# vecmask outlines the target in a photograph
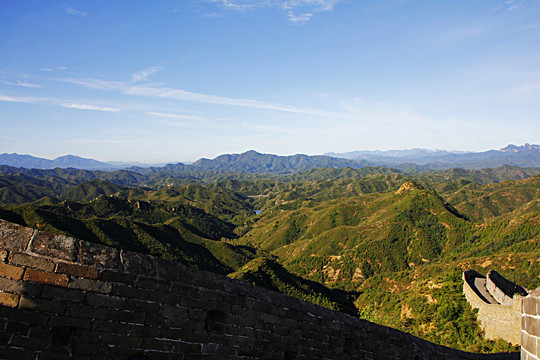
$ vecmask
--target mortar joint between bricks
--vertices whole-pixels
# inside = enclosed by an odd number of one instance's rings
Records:
[[[30,239],[28,243],[27,244],[26,249],[25,247],[24,252],[28,252],[31,253],[31,250],[30,250],[35,237],[38,232],[39,231],[35,229],[34,228]]]

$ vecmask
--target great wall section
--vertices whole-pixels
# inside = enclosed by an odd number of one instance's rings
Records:
[[[486,359],[519,359],[520,354],[472,354],[433,344],[402,332],[372,323],[226,277],[193,269],[152,256],[120,250],[67,237],[38,231],[0,220],[0,359],[34,360],[55,359],[180,359],[373,359],[391,360]],[[540,293],[534,292],[523,300],[523,342],[522,359],[537,360],[540,331]]]
[[[540,288],[529,293],[526,289],[506,279],[492,269],[484,276],[473,270],[468,270],[463,273],[463,292],[468,302],[474,309],[478,309],[478,319],[485,333],[486,338],[491,339],[501,338],[511,343],[521,345],[521,360],[540,360]]]

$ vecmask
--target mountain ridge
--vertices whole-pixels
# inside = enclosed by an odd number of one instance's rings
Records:
[[[34,157],[30,155],[8,154],[0,154],[0,164],[14,167],[39,169],[68,168],[111,171],[123,169],[146,175],[153,173],[159,173],[167,175],[175,175],[180,173],[209,171],[226,172],[243,172],[253,174],[275,174],[282,175],[317,168],[343,168],[347,167],[358,169],[368,166],[378,167],[382,166],[395,168],[401,171],[415,171],[438,170],[453,168],[477,169],[507,165],[525,167],[540,167],[540,145],[526,144],[519,146],[511,144],[499,150],[490,150],[482,152],[470,152],[439,150],[432,150],[416,148],[407,150],[371,151],[359,151],[344,153],[329,153],[322,155],[311,155],[299,154],[284,156],[260,153],[254,150],[250,150],[242,153],[222,154],[213,159],[202,158],[190,164],[180,162],[167,164],[162,166],[116,162],[103,162],[72,155],[65,155],[52,160]]]

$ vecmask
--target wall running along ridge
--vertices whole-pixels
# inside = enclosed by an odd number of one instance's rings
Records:
[[[436,345],[399,331],[375,324],[223,276],[200,271],[155,257],[121,250],[71,238],[38,231],[0,220],[0,359],[150,359],[154,360],[165,359],[345,359],[421,360],[450,359],[518,359],[520,354],[471,354]]]
[[[486,277],[473,270],[468,270],[463,273],[463,292],[468,302],[473,308],[478,309],[478,319],[487,339],[495,339],[500,338],[517,345],[521,345],[521,303],[522,299],[519,295],[514,297],[512,304],[508,306],[497,304],[491,304],[485,301],[473,283],[476,278],[484,278]]]

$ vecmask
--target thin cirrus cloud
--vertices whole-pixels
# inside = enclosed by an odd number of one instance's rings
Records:
[[[144,81],[148,79],[148,77],[157,72],[163,70],[163,68],[159,66],[155,66],[132,74],[132,82],[135,83],[142,81]]]
[[[68,78],[56,80],[75,84],[89,88],[110,91],[118,91],[127,95],[148,97],[155,98],[162,98],[227,106],[235,106],[259,109],[280,111],[285,112],[327,117],[344,116],[345,114],[319,109],[302,108],[250,99],[244,98],[235,98],[205,94],[192,92],[181,89],[162,87],[137,85],[128,82],[114,81],[110,81],[95,79],[81,79]]]
[[[62,103],[61,106],[65,108],[77,109],[82,110],[98,111],[111,112],[120,112],[120,108],[109,107],[105,107],[87,104],[73,103]]]
[[[16,83],[5,81],[1,81],[4,83],[11,86],[15,86],[31,88],[41,88],[41,85],[31,83],[24,81],[17,80],[17,82]]]
[[[76,9],[70,6],[65,9],[65,13],[70,15],[77,16],[85,17],[88,14],[84,12]]]
[[[102,106],[87,104],[80,103],[58,99],[53,98],[37,97],[26,97],[12,96],[4,95],[0,94],[0,101],[6,102],[23,103],[32,104],[30,103],[42,104],[55,105],[60,106],[64,108],[76,109],[81,110],[102,111],[107,112],[118,112],[122,111],[119,108]]]
[[[289,18],[290,21],[297,24],[305,23],[311,19],[315,13],[326,11],[332,11],[339,0],[212,0],[223,8],[238,11],[247,11],[260,8],[276,8],[285,12]]]
[[[150,115],[165,118],[173,119],[186,120],[200,121],[204,121],[207,120],[203,117],[191,115],[176,114],[172,113],[151,112],[146,112],[147,115]]]

